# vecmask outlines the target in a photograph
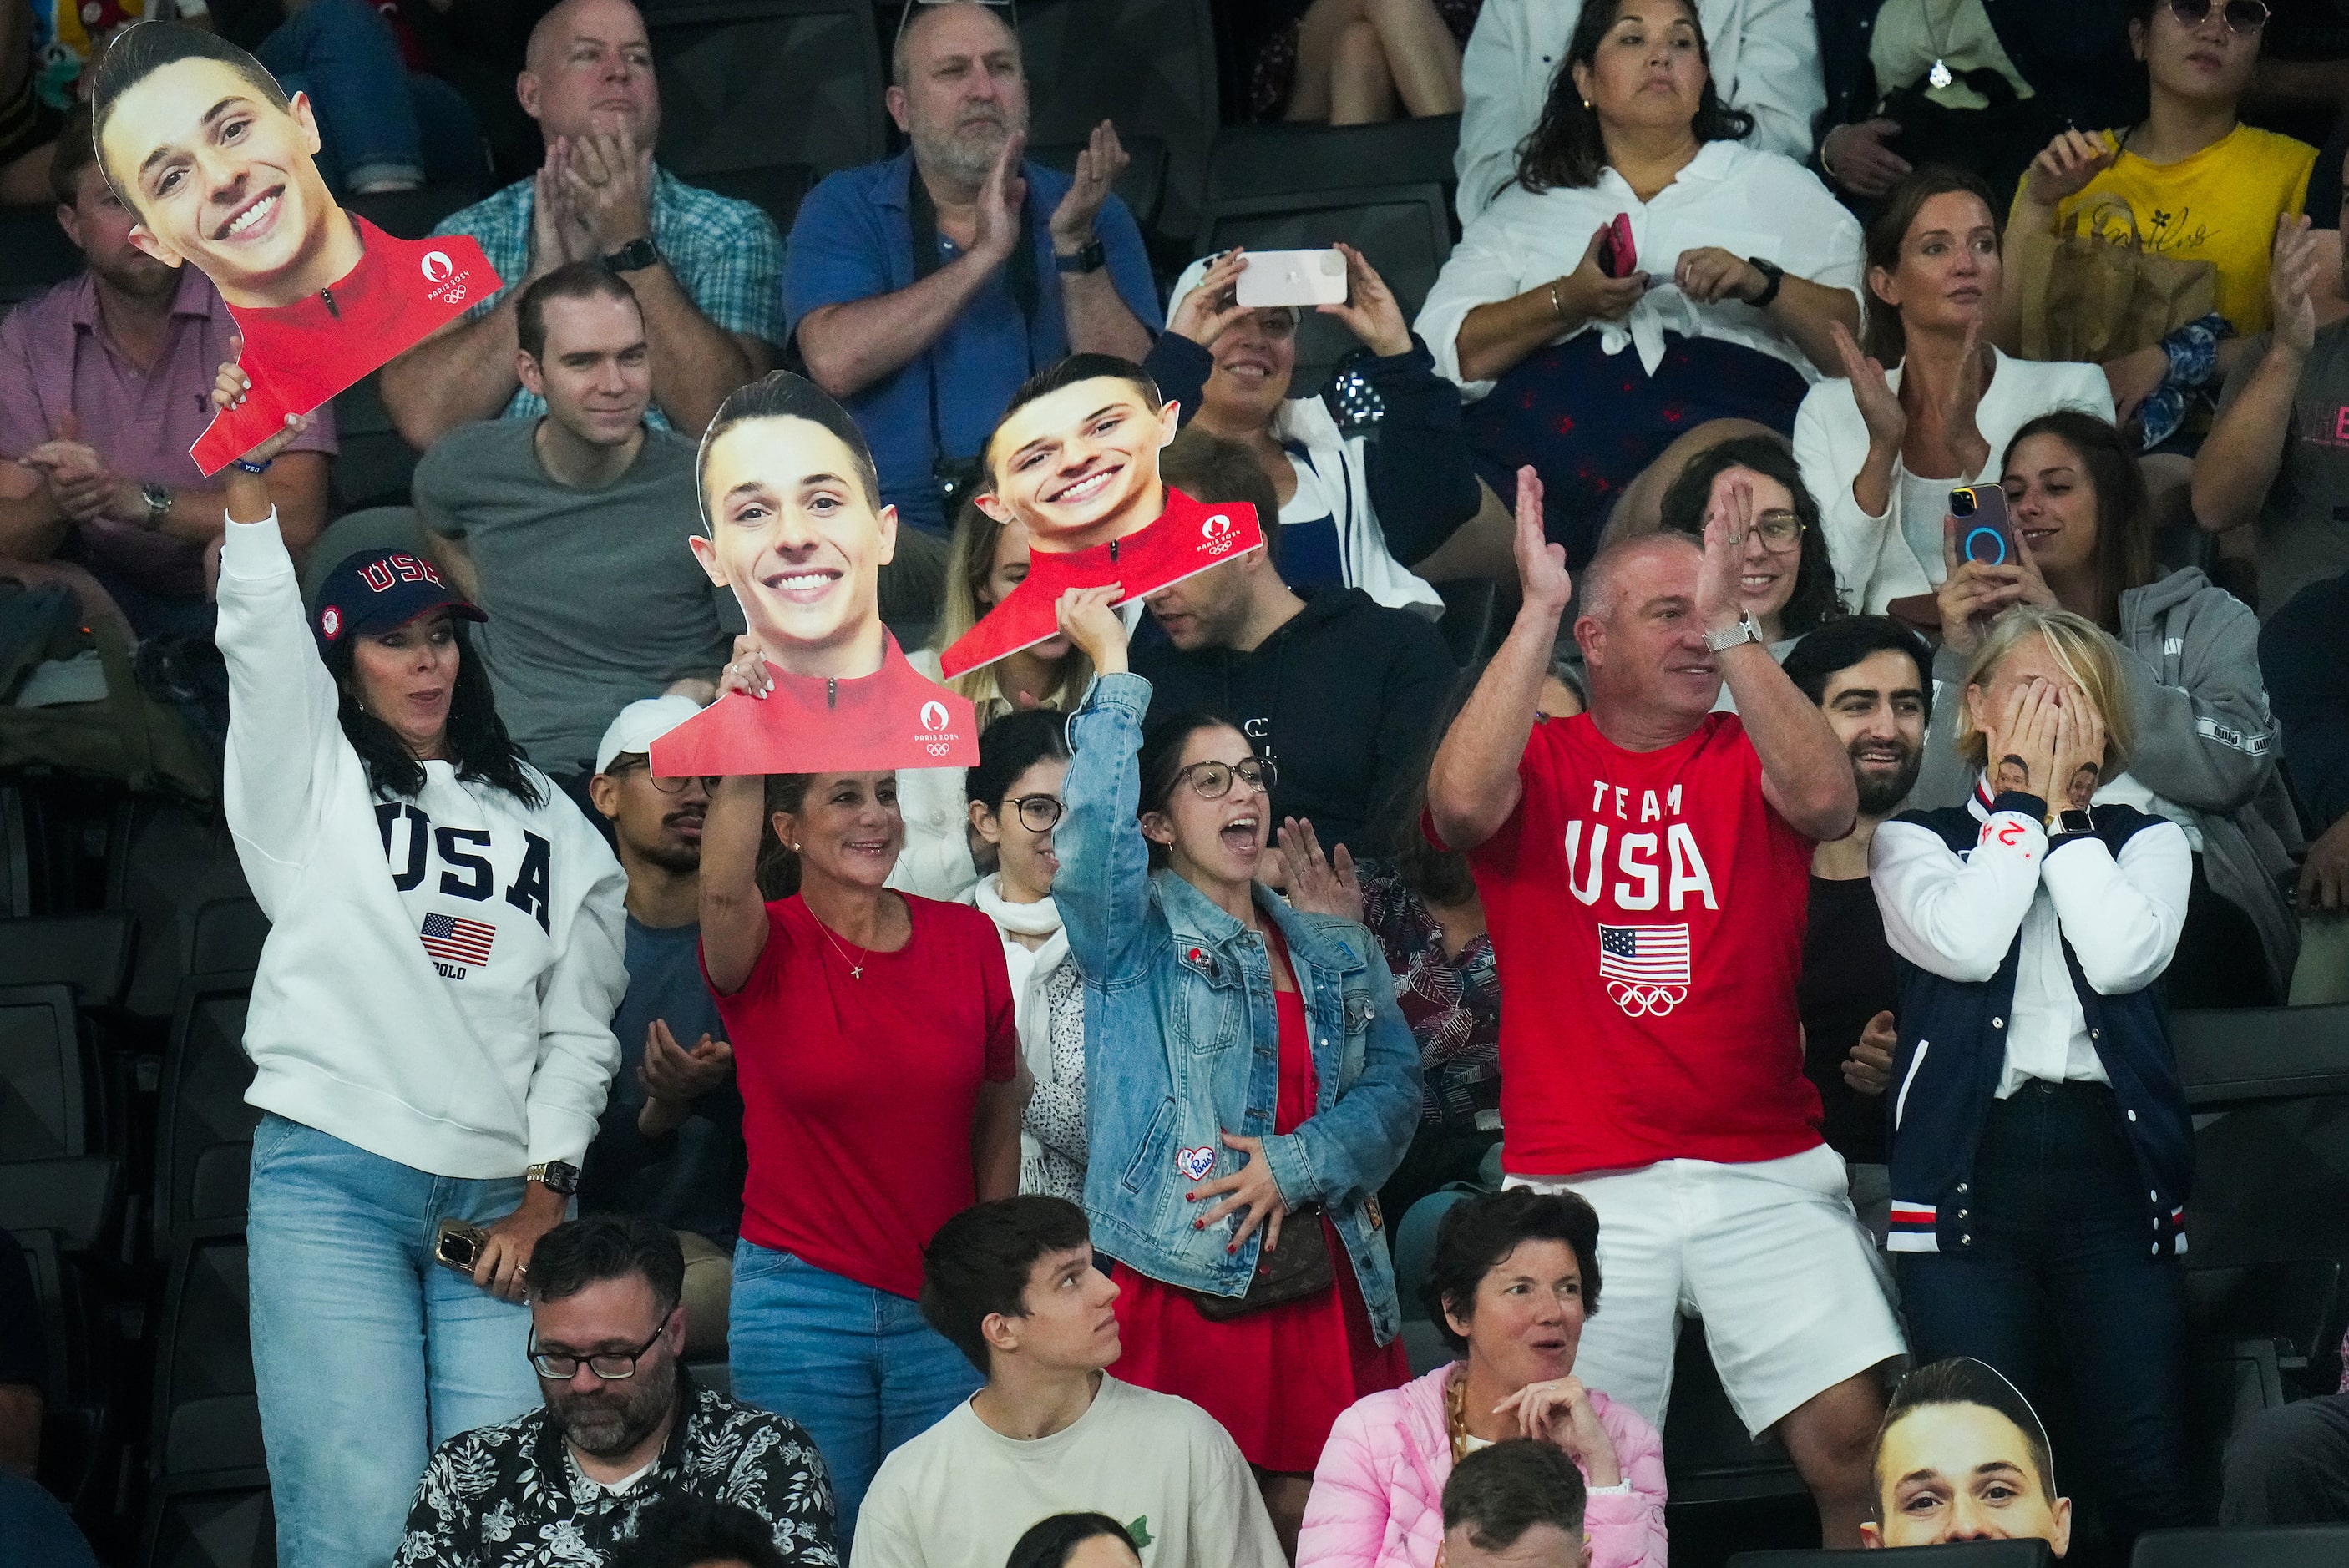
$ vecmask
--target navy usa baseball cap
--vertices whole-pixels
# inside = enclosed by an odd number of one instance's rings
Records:
[[[388,632],[442,608],[460,617],[477,622],[486,621],[487,614],[448,586],[430,560],[411,552],[378,549],[351,554],[336,565],[321,583],[313,614],[313,630],[322,652],[351,635]]]

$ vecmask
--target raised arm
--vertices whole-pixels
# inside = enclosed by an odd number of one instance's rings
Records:
[[[1509,633],[1438,748],[1428,780],[1428,809],[1437,833],[1446,847],[1464,853],[1490,839],[1516,810],[1523,794],[1519,768],[1552,659],[1559,621],[1573,591],[1563,546],[1547,542],[1543,526],[1542,486],[1532,466],[1518,470],[1515,548],[1522,595],[1520,607]]]
[[[762,834],[766,831],[763,778],[755,774],[726,777],[710,798],[703,830],[699,891],[699,923],[703,962],[711,988],[722,996],[736,994],[748,982],[771,934],[770,917],[754,873]],[[720,682],[720,694],[740,691],[762,698],[771,683],[762,652],[752,638],[737,637],[734,653]]]
[[[2320,248],[2304,218],[2288,214],[2280,218],[2269,276],[2273,325],[2263,349],[2244,372],[2229,377],[2212,428],[2194,459],[2190,491],[2193,516],[2199,528],[2212,534],[2230,531],[2257,518],[2279,471],[2293,421],[2295,397],[2314,336],[2315,315],[2312,295],[2320,263]]]
[[[1149,351],[1154,335],[1151,325],[1142,320],[1119,292],[1116,273],[1126,265],[1146,279],[1147,266],[1138,231],[1130,214],[1111,192],[1113,181],[1129,162],[1112,121],[1104,119],[1093,128],[1087,148],[1079,153],[1071,185],[1051,214],[1049,227],[1055,257],[1075,258],[1097,238],[1114,254],[1111,263],[1087,273],[1059,275],[1065,331],[1071,353],[1103,353],[1139,362]]]
[[[1057,606],[1061,626],[1094,665],[1096,682],[1067,726],[1071,758],[1063,788],[1064,813],[1056,839],[1062,864],[1052,890],[1070,940],[1070,951],[1088,980],[1101,984],[1123,975],[1139,951],[1147,928],[1149,855],[1137,819],[1140,792],[1138,757],[1151,692],[1149,681],[1128,671],[1124,626],[1110,606],[1119,593],[1118,585],[1066,592]]]
[[[1857,789],[1847,755],[1822,711],[1795,687],[1764,645],[1750,640],[1737,644],[1717,656],[1723,679],[1762,764],[1764,796],[1782,818],[1806,836],[1823,841],[1840,839],[1850,831],[1857,819]],[[1755,505],[1749,479],[1734,479],[1706,521],[1697,607],[1707,632],[1723,632],[1736,624],[1744,612],[1736,590],[1745,532],[1753,527]]]

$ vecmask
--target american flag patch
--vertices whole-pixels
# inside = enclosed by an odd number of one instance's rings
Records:
[[[1688,986],[1691,983],[1691,950],[1688,926],[1599,926],[1599,970],[1602,979],[1640,986]]]
[[[497,932],[492,924],[437,913],[425,916],[420,928],[421,943],[429,955],[444,962],[463,965],[487,964]]]

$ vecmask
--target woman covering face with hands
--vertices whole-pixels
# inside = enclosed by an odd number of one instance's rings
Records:
[[[2142,1529],[2182,1523],[2191,1511],[2184,1475],[2184,1316],[2178,1267],[2193,1169],[2192,1139],[2158,983],[2176,950],[2193,878],[2191,852],[2179,825],[2122,802],[2090,803],[2095,786],[2126,765],[2135,738],[2121,651],[2091,620],[2027,603],[2006,610],[1980,641],[1963,675],[1955,746],[1972,779],[1965,804],[1901,815],[1877,830],[1869,862],[1889,944],[1906,962],[1889,1100],[1890,1250],[1898,1261],[1912,1352],[1920,1363],[1965,1355],[1986,1362],[2029,1393],[2054,1353],[2062,1356],[2083,1421],[2077,1450],[2096,1471],[2110,1530],[2125,1543]]]
[[[1373,1194],[1402,1157],[1420,1110],[1419,1059],[1381,958],[1359,923],[1299,911],[1256,880],[1273,839],[1273,767],[1230,722],[1202,713],[1160,718],[1144,737],[1150,683],[1128,671],[1123,624],[1108,607],[1119,587],[1070,591],[1059,603],[1061,625],[1101,676],[1073,718],[1053,896],[1084,981],[1090,1149],[1084,1202],[1097,1246],[1117,1260],[1123,1379],[1195,1400],[1220,1420],[1257,1471],[1275,1525],[1292,1542],[1312,1470],[1334,1418],[1362,1395],[1405,1380],[1393,1279]]]

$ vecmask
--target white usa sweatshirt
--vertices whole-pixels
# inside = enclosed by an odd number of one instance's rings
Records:
[[[457,779],[451,763],[431,760],[418,797],[378,799],[339,725],[337,692],[311,637],[294,566],[274,515],[260,523],[228,522],[222,561],[217,637],[231,679],[224,794],[227,819],[245,875],[272,925],[254,981],[243,1042],[257,1068],[248,1102],[413,1168],[454,1179],[517,1178],[533,1162],[583,1160],[622,1056],[609,1025],[625,989],[623,872],[611,851],[572,803],[541,776],[544,804],[529,810],[501,789]]]

